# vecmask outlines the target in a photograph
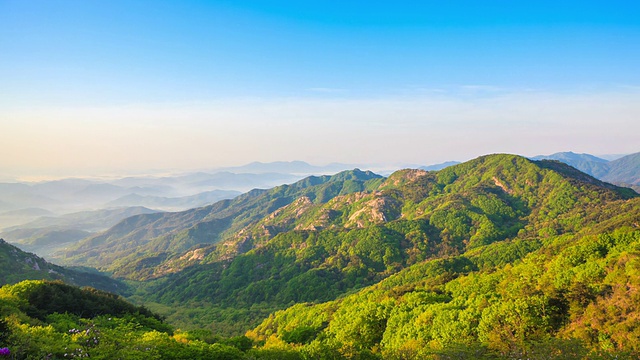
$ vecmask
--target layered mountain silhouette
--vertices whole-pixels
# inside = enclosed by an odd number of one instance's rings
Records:
[[[640,189],[640,153],[636,153],[624,156],[611,161],[606,160],[589,154],[578,154],[571,152],[563,152],[545,156],[539,156],[532,158],[535,160],[547,159],[560,161],[570,165],[581,171],[607,182],[633,188],[638,192]]]
[[[96,232],[107,229],[124,219],[134,215],[156,213],[156,211],[143,207],[127,207],[123,208],[113,208],[101,210],[85,211],[71,213],[60,216],[42,216],[32,221],[22,225],[7,228],[0,232],[0,236],[10,243],[14,244],[27,251],[35,252],[46,258],[58,251],[72,245]]]

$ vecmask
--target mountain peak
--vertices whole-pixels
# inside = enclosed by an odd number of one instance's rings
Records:
[[[599,163],[607,163],[610,161],[595,156],[590,154],[582,153],[578,154],[571,151],[566,152],[560,152],[549,155],[541,155],[531,158],[534,160],[541,160],[545,159],[556,160],[562,161],[566,163],[568,162],[591,161]]]
[[[374,172],[367,170],[364,171],[357,168],[354,169],[342,171],[330,177],[333,180],[353,180],[366,181],[374,179],[382,178],[382,176],[374,173]]]

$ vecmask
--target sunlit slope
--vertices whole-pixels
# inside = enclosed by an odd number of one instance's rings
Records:
[[[260,220],[272,212],[304,196],[312,199],[316,202],[323,202],[341,193],[363,190],[365,182],[381,177],[372,173],[355,170],[330,176],[310,177],[290,185],[285,185],[267,190],[254,190],[230,200],[223,200],[209,206],[180,212],[170,213],[146,214],[127,218],[110,229],[85,240],[74,248],[61,254],[58,258],[66,263],[87,265],[109,270],[117,270],[121,264],[130,264],[134,260],[146,259],[143,267],[154,266],[163,262],[166,258],[181,254],[195,245],[212,244],[231,236],[246,226]]]
[[[247,334],[255,340],[266,341],[268,347],[291,350],[312,358],[331,355],[335,357],[378,357],[388,359],[422,359],[437,355],[446,358],[493,358],[497,356],[511,358],[608,358],[615,355],[619,358],[636,358],[640,353],[640,292],[640,278],[638,271],[640,260],[640,199],[615,201],[600,208],[601,219],[577,231],[558,235],[516,239],[477,247],[460,255],[430,260],[415,264],[386,279],[355,294],[317,305],[299,304],[270,316]]]
[[[258,304],[273,309],[297,302],[327,301],[381,280],[406,268],[430,259],[450,258],[494,243],[506,241],[540,241],[562,235],[577,234],[587,228],[605,231],[607,222],[613,225],[625,207],[635,203],[635,192],[604,183],[559,162],[536,162],[514,155],[490,155],[436,172],[405,170],[394,173],[389,178],[370,183],[365,190],[336,196],[325,202],[315,202],[303,195],[291,201],[215,245],[193,249],[181,258],[165,263],[168,268],[156,267],[153,274],[157,279],[148,286],[148,299],[167,304],[183,304],[192,300],[225,308],[247,309]],[[148,276],[150,272],[139,273]]]

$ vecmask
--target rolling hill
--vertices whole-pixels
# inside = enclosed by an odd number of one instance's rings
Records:
[[[80,286],[89,286],[119,294],[125,294],[128,290],[128,286],[123,282],[92,272],[79,271],[55,265],[48,262],[32,253],[25,252],[1,239],[0,240],[0,285],[13,284],[25,280],[61,280],[69,284]]]
[[[134,263],[146,264],[142,267],[155,266],[171,256],[180,255],[190,248],[196,245],[216,243],[237,232],[246,226],[261,219],[277,209],[294,201],[303,196],[311,198],[316,202],[324,202],[339,194],[364,190],[368,181],[374,181],[382,177],[372,173],[355,170],[331,176],[310,177],[290,185],[284,185],[268,190],[256,189],[230,200],[224,200],[208,206],[180,212],[141,215],[128,218],[106,231],[84,240],[74,248],[61,254],[58,259],[68,264],[96,266],[101,269],[122,270],[121,263],[131,267]]]
[[[535,162],[512,155],[491,155],[435,172],[404,170],[372,183],[363,191],[336,196],[325,202],[314,202],[304,196],[272,209],[268,215],[214,245],[204,245],[192,249],[179,258],[163,263],[138,262],[133,266],[113,269],[116,274],[140,279],[159,278],[150,283],[145,297],[168,305],[192,301],[209,303],[223,308],[250,309],[258,304],[270,310],[292,303],[327,301],[359,288],[373,284],[405,268],[427,260],[453,256],[497,242],[520,239],[543,239],[563,234],[578,233],[582,228],[595,226],[609,215],[599,213],[605,204],[614,203],[620,206],[637,197],[633,191],[604,183],[560,162],[547,161]]]

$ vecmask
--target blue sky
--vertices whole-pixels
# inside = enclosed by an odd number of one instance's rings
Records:
[[[95,174],[101,172],[213,167],[254,161],[303,160],[312,162],[393,163],[427,164],[449,160],[465,160],[490,152],[508,152],[532,155],[571,150],[598,154],[638,152],[640,83],[640,3],[629,1],[449,1],[445,2],[413,1],[62,1],[0,0],[0,127],[0,152],[12,155],[0,160],[0,174]]]

